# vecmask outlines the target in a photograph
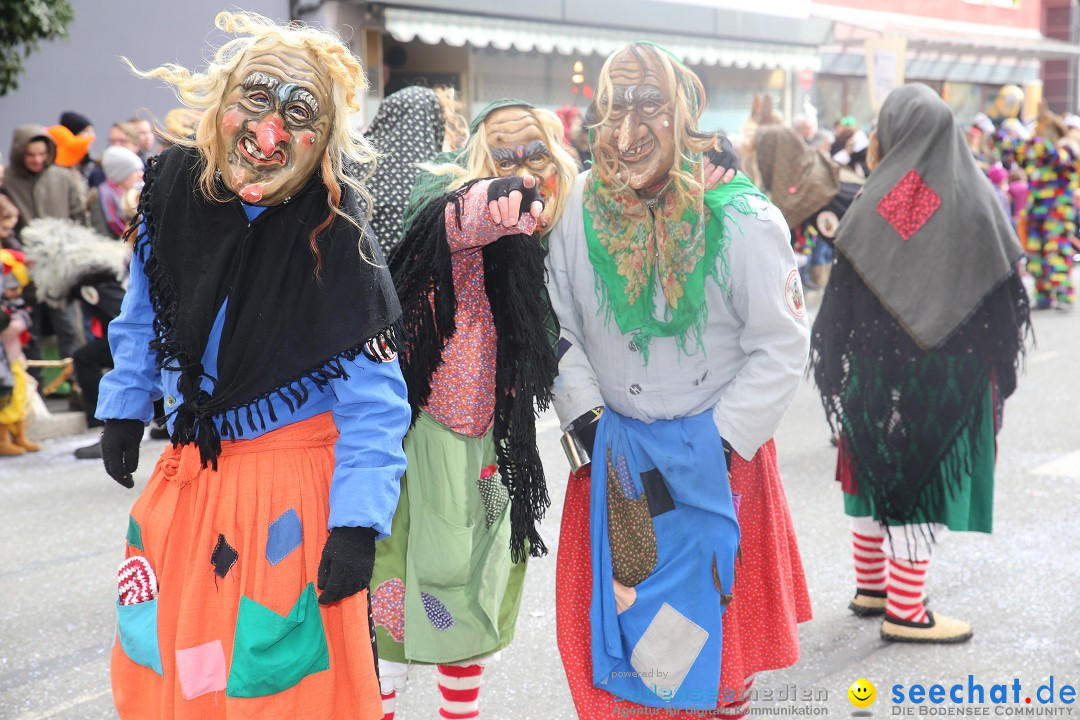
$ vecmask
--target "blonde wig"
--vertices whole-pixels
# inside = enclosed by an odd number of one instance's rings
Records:
[[[593,169],[603,182],[619,192],[629,191],[629,171],[611,148],[600,146],[595,140],[598,130],[611,121],[614,95],[614,88],[611,78],[611,67],[615,58],[628,49],[644,67],[647,54],[658,63],[667,86],[673,94],[670,100],[672,106],[676,159],[668,173],[669,180],[682,200],[702,199],[704,190],[704,166],[701,154],[710,149],[721,150],[719,133],[704,133],[698,130],[698,122],[705,106],[706,98],[703,86],[697,75],[664,49],[650,43],[639,42],[630,44],[610,55],[602,67],[597,85],[596,98],[586,117],[593,154]]]
[[[442,152],[457,150],[464,146],[468,138],[468,125],[463,114],[464,103],[458,98],[456,91],[453,87],[442,85],[435,87],[433,91],[438,99],[444,118],[444,132]]]
[[[578,172],[576,163],[564,147],[562,141],[564,131],[560,120],[553,112],[538,108],[522,105],[536,120],[541,130],[542,137],[556,166],[556,189],[545,210],[547,218],[547,227],[553,227],[560,217]],[[458,162],[435,165],[421,165],[422,169],[438,176],[449,176],[452,180],[447,188],[448,193],[475,179],[497,177],[498,173],[491,155],[487,137],[486,122],[479,122],[462,151]],[[498,108],[515,107],[511,105]]]
[[[311,234],[312,249],[318,257],[315,236],[332,224],[335,215],[342,217],[364,233],[358,218],[353,217],[341,209],[342,184],[349,185],[359,195],[361,208],[372,208],[372,199],[365,187],[345,171],[346,160],[369,168],[368,178],[375,167],[376,152],[360,132],[349,123],[349,115],[360,111],[362,98],[368,84],[360,61],[339,38],[327,32],[295,23],[284,25],[252,12],[220,12],[215,19],[215,26],[220,30],[238,36],[228,41],[216,50],[208,67],[202,72],[195,72],[176,64],[169,63],[147,71],[140,71],[126,58],[122,59],[136,75],[145,78],[155,78],[168,83],[185,106],[201,112],[210,121],[197,123],[193,139],[166,131],[161,134],[167,142],[197,149],[204,162],[198,181],[199,188],[209,200],[228,201],[215,179],[220,160],[215,141],[230,77],[239,64],[251,53],[267,52],[283,47],[310,53],[314,63],[330,78],[330,94],[333,110],[329,141],[321,165],[324,182],[328,190],[329,215]]]

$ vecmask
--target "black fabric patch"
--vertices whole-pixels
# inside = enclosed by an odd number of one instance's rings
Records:
[[[219,534],[218,541],[211,556],[211,562],[215,568],[214,573],[224,579],[238,558],[238,553],[226,540],[224,534]]]
[[[573,345],[570,341],[563,337],[560,337],[558,341],[556,354],[559,361]]]
[[[641,473],[640,477],[645,493],[651,516],[655,517],[675,509],[675,505],[662,475],[658,469],[656,468]]]

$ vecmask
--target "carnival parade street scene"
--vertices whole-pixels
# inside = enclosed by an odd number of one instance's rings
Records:
[[[142,0],[0,0],[0,138],[0,285],[0,720],[567,720],[789,717],[918,718],[1080,716],[1080,431],[1080,312],[1080,0],[567,0],[512,4],[490,0]]]

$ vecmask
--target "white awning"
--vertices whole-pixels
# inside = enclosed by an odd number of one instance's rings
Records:
[[[428,44],[445,43],[452,46],[492,47],[499,50],[537,51],[543,53],[607,55],[632,41],[646,40],[660,44],[690,65],[716,65],[741,68],[780,69],[794,71],[805,69],[818,70],[821,62],[816,47],[739,41],[725,38],[650,33],[646,30],[635,31],[506,19],[473,15],[457,15],[386,7],[384,20],[386,31],[399,42],[418,40]]]

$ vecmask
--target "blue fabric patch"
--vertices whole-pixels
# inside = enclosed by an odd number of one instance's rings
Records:
[[[157,632],[158,604],[157,598],[132,605],[121,605],[118,600],[116,604],[117,612],[119,641],[124,652],[130,660],[138,665],[151,669],[159,675],[163,675]]]
[[[291,508],[277,518],[269,527],[266,550],[267,561],[272,565],[276,565],[300,545],[302,540],[302,528],[300,519],[295,510]]]
[[[574,345],[564,337],[560,337],[558,342],[557,349],[557,360],[561,360],[565,353]]]

